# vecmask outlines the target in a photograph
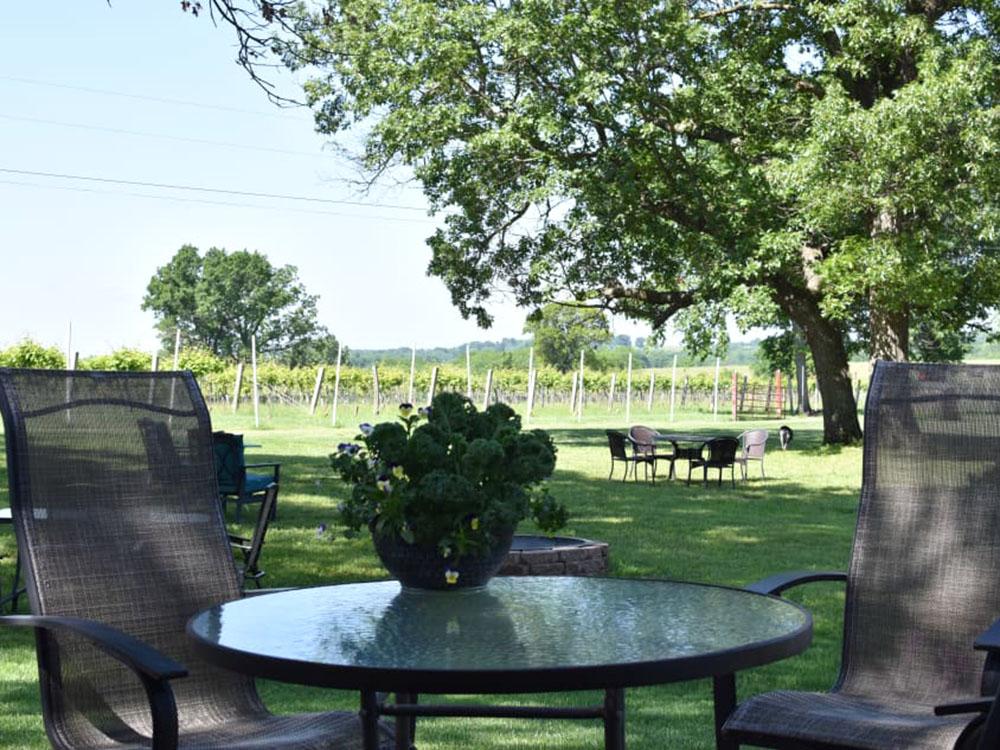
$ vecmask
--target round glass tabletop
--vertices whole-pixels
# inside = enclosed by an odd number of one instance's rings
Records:
[[[427,692],[492,692],[625,686],[658,683],[728,673],[804,651],[811,637],[811,615],[790,602],[736,589],[671,581],[567,577],[500,577],[481,589],[434,592],[402,588],[394,581],[308,588],[248,598],[210,608],[191,619],[188,629],[200,653],[215,663],[255,675],[333,687],[396,689],[402,686]]]

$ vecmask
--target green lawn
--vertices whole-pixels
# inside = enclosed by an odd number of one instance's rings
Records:
[[[767,481],[756,477],[736,488],[661,482],[655,486],[608,481],[608,452],[603,429],[624,426],[623,417],[594,413],[577,422],[562,407],[542,414],[531,423],[551,430],[559,448],[558,469],[550,485],[573,513],[567,533],[610,542],[613,575],[663,577],[739,585],[785,569],[843,569],[848,562],[860,481],[860,448],[822,448],[820,418],[788,418],[796,437],[789,451],[781,453],[773,436],[766,461]],[[310,417],[298,408],[262,409],[262,429],[254,430],[252,414],[218,409],[212,414],[215,428],[246,432],[247,440],[263,447],[250,450],[254,460],[283,462],[279,517],[270,531],[263,558],[267,586],[283,586],[384,578],[369,541],[317,538],[317,525],[331,520],[332,509],[345,490],[327,468],[327,455],[338,442],[354,436],[354,429],[329,427],[328,418]],[[627,691],[627,730],[630,747],[636,750],[713,747],[711,686],[709,681]],[[441,719],[421,721],[417,736],[420,750],[455,748],[599,748],[603,739],[597,723]],[[803,656],[739,675],[738,688],[741,696],[776,687],[825,690],[833,683],[839,658],[843,593],[840,584],[818,584],[795,591],[793,597],[813,611],[816,624],[814,646]],[[0,629],[0,748],[48,748],[41,725],[32,634]],[[267,703],[276,713],[356,706],[354,694],[262,682],[261,689]],[[705,415],[690,415],[669,426],[674,431],[735,434],[754,425],[777,429],[779,421],[734,423]],[[596,694],[496,697],[496,702],[537,700],[557,706],[598,701]],[[0,529],[0,578],[7,587],[13,568],[13,537]],[[632,421],[667,428],[665,416],[649,416],[642,407],[634,409]],[[342,420],[371,419],[367,412],[356,416],[354,406],[341,409]],[[6,487],[0,491],[0,505],[7,505]]]

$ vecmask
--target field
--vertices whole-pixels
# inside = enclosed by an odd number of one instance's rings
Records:
[[[751,480],[736,487],[660,482],[655,485],[608,481],[608,451],[603,429],[625,427],[623,415],[594,408],[578,422],[564,406],[552,406],[533,418],[532,425],[550,430],[559,448],[558,467],[550,488],[569,505],[572,514],[567,533],[609,542],[613,575],[672,578],[740,585],[782,570],[844,568],[848,562],[860,482],[861,448],[822,447],[819,417],[784,419],[796,432],[788,452],[779,451],[775,436],[768,445],[765,481],[751,471]],[[269,534],[262,561],[268,586],[285,586],[378,579],[385,576],[368,541],[317,536],[318,525],[331,522],[331,511],[346,489],[331,476],[326,457],[337,443],[354,436],[355,429],[329,426],[329,415],[310,417],[304,409],[274,406],[262,409],[262,429],[256,429],[249,408],[235,415],[220,407],[213,412],[214,428],[246,433],[248,442],[262,445],[252,451],[252,460],[283,462],[279,515]],[[630,749],[712,748],[711,683],[697,682],[631,690],[627,693],[627,731]],[[526,748],[601,748],[602,737],[597,723],[438,719],[420,721],[417,738],[420,750]],[[813,646],[805,655],[738,676],[740,696],[777,687],[824,690],[833,683],[838,665],[843,597],[840,584],[818,584],[798,590],[791,597],[813,610],[816,626]],[[48,748],[41,724],[32,634],[0,630],[0,748]],[[287,712],[356,706],[356,695],[262,682],[261,691],[272,711]],[[687,413],[668,426],[665,411],[648,414],[644,405],[633,405],[632,422],[680,431],[734,435],[755,425],[777,430],[777,420],[733,423],[726,417]],[[495,697],[497,702],[543,702],[557,706],[596,702],[596,694]],[[14,543],[11,533],[0,528],[0,580],[7,587],[13,568]],[[343,422],[372,418],[365,407],[357,413],[341,411]],[[0,506],[9,501],[3,487]]]

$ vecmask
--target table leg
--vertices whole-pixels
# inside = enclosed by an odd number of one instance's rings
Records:
[[[379,715],[378,700],[376,692],[372,690],[362,690],[360,715],[362,726],[363,750],[378,750],[379,739],[378,734]]]
[[[604,711],[604,722],[605,750],[625,750],[625,704],[624,689],[619,688],[613,689],[608,688],[605,692]]]
[[[736,695],[735,674],[731,674],[713,677],[713,687],[716,746],[717,750],[738,750],[738,745],[733,740],[723,737],[722,730],[723,725],[734,709],[736,704]]]
[[[397,716],[395,720],[395,750],[415,750],[415,740],[416,716],[409,717],[401,716]],[[396,701],[397,705],[402,704],[415,705],[418,701],[418,695],[414,693],[396,692]]]

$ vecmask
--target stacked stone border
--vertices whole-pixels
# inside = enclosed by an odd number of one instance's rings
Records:
[[[543,576],[547,575],[590,576],[607,574],[609,567],[609,545],[604,542],[564,537],[553,541],[553,545],[540,549],[511,549],[498,575],[505,576]]]

